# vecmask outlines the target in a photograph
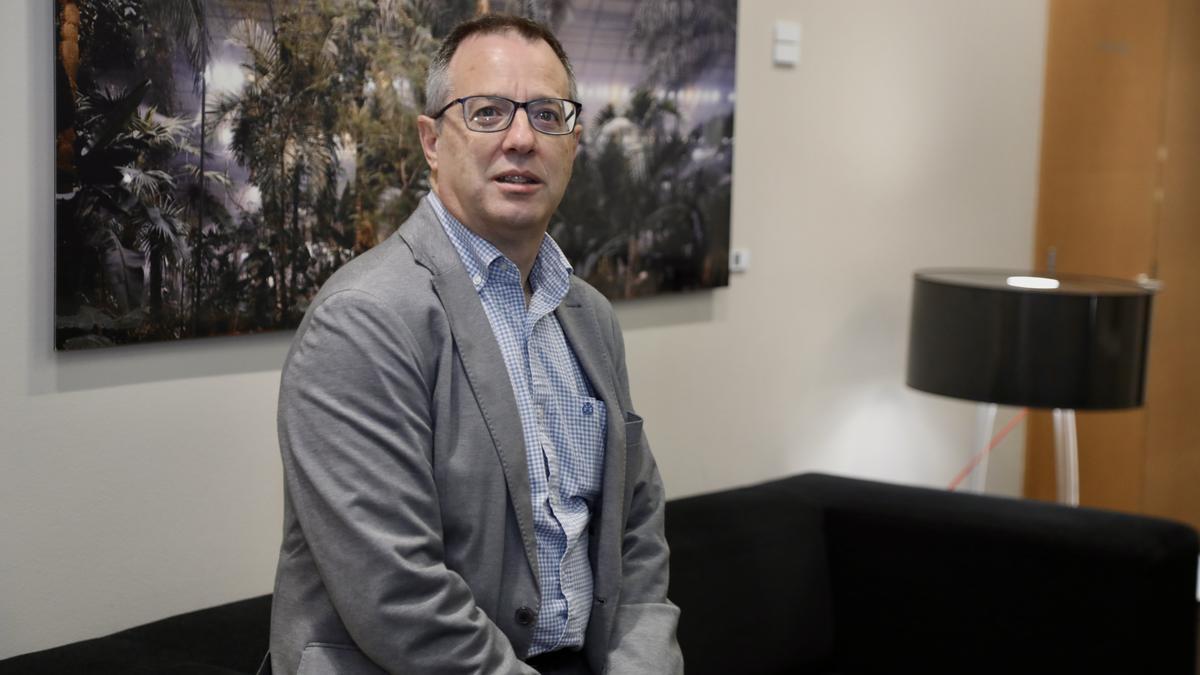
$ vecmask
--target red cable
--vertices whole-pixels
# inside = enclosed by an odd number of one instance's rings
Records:
[[[959,485],[984,458],[1021,422],[1028,414],[1028,408],[1022,408],[1007,424],[1004,428],[993,437],[987,447],[976,453],[971,460],[959,473],[949,485],[948,490],[954,491]]]

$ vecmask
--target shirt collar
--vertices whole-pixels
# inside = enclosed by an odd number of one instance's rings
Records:
[[[492,244],[468,228],[450,213],[432,189],[427,196],[451,242],[463,263],[466,271],[477,291],[481,292],[488,282],[497,260],[515,270],[517,266]],[[569,290],[569,278],[573,270],[566,256],[548,233],[543,238],[536,258],[530,273],[530,283],[536,297],[545,294],[545,299],[555,306],[561,302]]]

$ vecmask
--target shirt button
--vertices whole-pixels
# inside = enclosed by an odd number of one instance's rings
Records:
[[[590,402],[585,402],[582,407],[582,411],[583,415],[592,415],[593,411],[593,404]]]
[[[535,614],[529,607],[521,607],[515,611],[515,618],[518,624],[524,626],[529,626],[534,622]]]
[[[482,275],[477,274],[472,277],[473,283],[477,286],[481,285],[483,281]]]

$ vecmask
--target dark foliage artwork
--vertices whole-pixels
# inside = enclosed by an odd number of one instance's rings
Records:
[[[481,12],[521,13],[552,25],[574,61],[585,109],[583,141],[566,197],[549,225],[579,275],[613,299],[726,285],[731,190],[736,0],[55,0],[56,349],[65,350],[294,328],[321,285],[338,267],[392,234],[430,188],[414,121],[423,106],[424,71],[440,39],[456,22]]]

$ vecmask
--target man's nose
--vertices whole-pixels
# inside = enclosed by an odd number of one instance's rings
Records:
[[[505,132],[503,143],[504,150],[524,153],[530,151],[533,147],[537,133],[531,125],[526,108],[522,108],[515,111],[515,116],[510,126]]]

